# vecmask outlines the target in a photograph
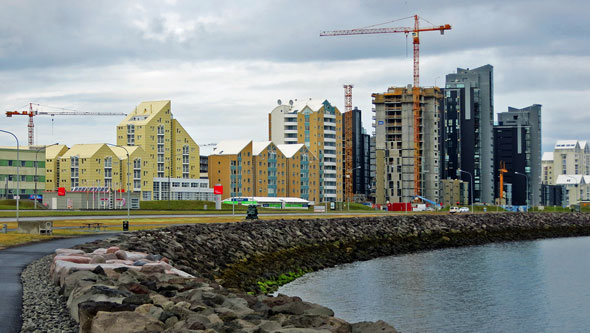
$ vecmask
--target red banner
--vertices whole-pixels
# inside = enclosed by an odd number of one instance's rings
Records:
[[[65,196],[66,192],[65,188],[63,187],[58,187],[58,196]]]
[[[215,186],[214,187],[214,193],[215,195],[219,195],[223,194],[223,186],[217,185]]]

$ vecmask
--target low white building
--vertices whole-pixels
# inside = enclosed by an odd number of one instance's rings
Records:
[[[215,197],[213,193],[213,189],[209,187],[209,179],[194,179],[176,178],[156,177],[153,181],[153,200],[192,200],[215,201]]]

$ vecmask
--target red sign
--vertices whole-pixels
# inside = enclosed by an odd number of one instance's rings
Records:
[[[223,194],[223,186],[219,185],[215,185],[214,188],[214,194],[216,195],[220,194],[219,195]]]
[[[58,187],[58,196],[65,196],[66,192],[65,188],[63,187]]]

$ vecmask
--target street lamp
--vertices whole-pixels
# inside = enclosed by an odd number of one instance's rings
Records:
[[[473,201],[474,203],[473,188],[473,177],[471,173],[470,172],[459,169],[457,169],[458,175],[462,172],[465,173],[467,173],[470,177],[471,203],[471,211],[474,212],[474,208]]]
[[[529,199],[528,176],[527,174],[514,171],[516,172],[513,173],[523,176],[525,176],[525,180],[526,196],[526,210],[528,213],[529,203]]]
[[[38,159],[37,155],[40,150],[46,150],[48,147],[57,145],[60,143],[55,143],[53,144],[44,146],[40,148],[36,149],[35,158],[35,176],[34,180],[35,184],[34,193],[34,207],[36,210],[37,206],[37,186],[38,178],[37,180],[38,168]],[[45,159],[44,159],[45,161],[47,160]]]
[[[127,208],[127,221],[129,221],[130,217],[130,207],[131,203],[130,198],[130,185],[129,181],[130,177],[130,156],[128,150],[123,146],[107,143],[107,145],[118,147],[123,149],[126,151],[127,159],[127,204],[126,202]]]
[[[19,217],[19,211],[20,191],[20,176],[19,169],[20,163],[19,152],[20,148],[18,139],[16,135],[11,132],[3,130],[0,130],[0,132],[3,132],[11,135],[15,138],[17,145],[17,186],[16,193],[17,191],[16,202],[16,221],[18,225]]]
[[[363,166],[357,166],[357,167],[347,170],[348,171],[346,177],[349,178],[353,175],[353,171],[357,169],[359,169]],[[350,209],[350,194],[347,199],[348,199],[348,204],[347,202],[348,208],[349,211]],[[353,182],[354,182],[354,180],[350,180]]]

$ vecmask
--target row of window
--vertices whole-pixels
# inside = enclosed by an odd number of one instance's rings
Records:
[[[19,160],[21,161],[13,160],[0,160],[0,166],[12,166],[16,167],[17,165],[20,167],[31,167],[44,168],[45,166],[45,162],[43,161],[31,161]]]

